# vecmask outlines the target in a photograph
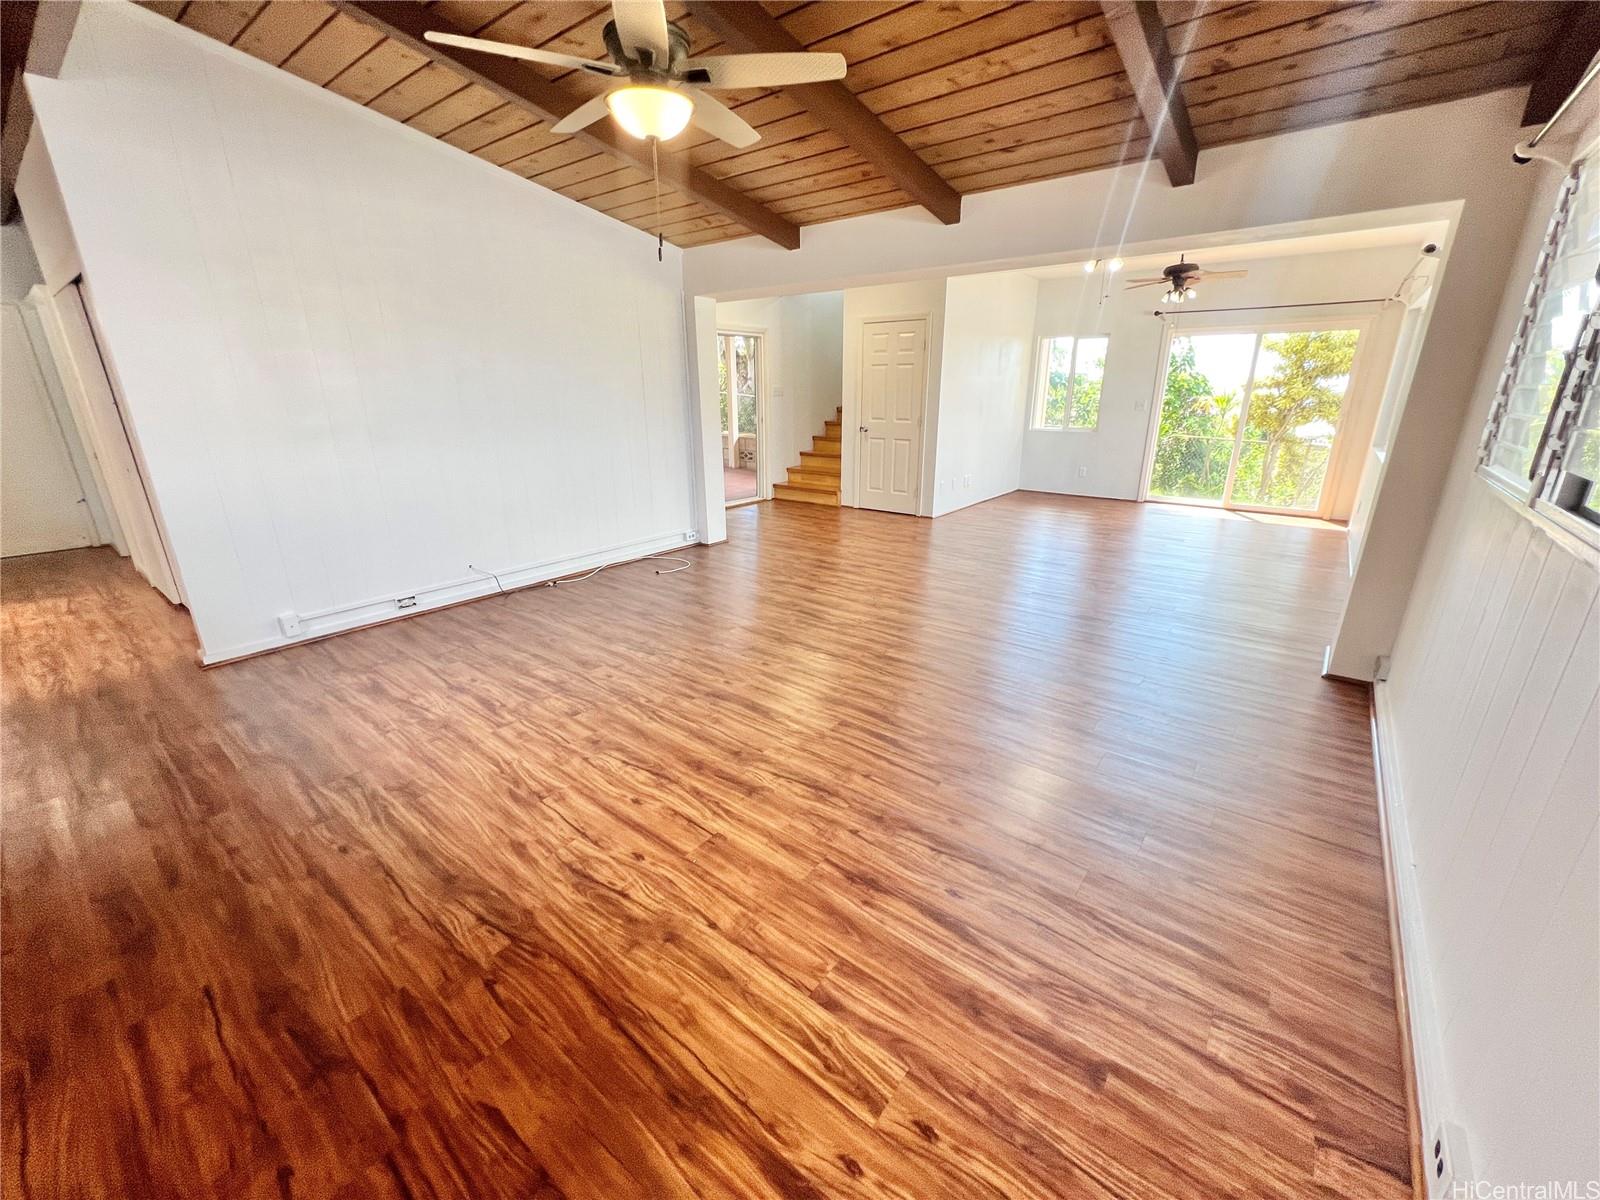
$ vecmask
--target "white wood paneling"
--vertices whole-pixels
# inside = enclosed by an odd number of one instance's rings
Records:
[[[9,301],[0,304],[0,425],[0,555],[11,556],[90,546],[97,541],[87,504],[18,307]]]
[[[209,661],[279,645],[278,614],[319,614],[307,633],[394,615],[398,598],[417,595],[420,607],[494,590],[483,569],[523,579],[679,542],[693,525],[679,252],[658,263],[652,239],[154,15],[119,2],[86,6],[60,80],[30,80],[39,122],[107,344]]]
[[[1600,1177],[1595,1131],[1600,1125],[1595,998],[1600,982],[1600,868],[1595,857],[1600,798],[1600,625],[1596,558],[1576,551],[1481,480],[1472,478],[1436,562],[1418,586],[1381,700],[1413,861],[1409,863],[1417,906],[1406,952],[1428,979],[1432,1079],[1424,1095],[1425,1119],[1459,1124],[1467,1132],[1468,1178],[1503,1184]]]

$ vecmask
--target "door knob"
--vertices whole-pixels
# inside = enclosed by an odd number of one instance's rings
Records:
[[[864,425],[859,426],[859,431],[864,433],[868,432],[868,426]]]

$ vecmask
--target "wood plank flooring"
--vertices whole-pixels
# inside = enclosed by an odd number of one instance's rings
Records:
[[[728,545],[690,550],[694,568],[666,576],[633,564],[568,587],[524,591],[202,673],[184,620],[105,549],[7,561],[4,567],[4,1194],[22,1200],[110,1197],[558,1198],[1405,1197],[1409,1171],[1364,690],[1319,680],[1320,653],[1343,601],[1342,533],[1160,506],[1016,494],[936,521],[773,503],[731,511]]]

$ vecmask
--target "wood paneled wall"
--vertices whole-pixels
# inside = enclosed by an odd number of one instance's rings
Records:
[[[1600,1125],[1600,1077],[1595,1024],[1600,1005],[1600,867],[1597,816],[1600,811],[1600,636],[1596,555],[1557,539],[1478,479],[1471,479],[1450,538],[1434,549],[1442,558],[1419,583],[1382,697],[1388,745],[1400,788],[1412,856],[1422,933],[1405,947],[1430,980],[1438,1062],[1424,1114],[1465,1128],[1470,1178],[1506,1182],[1600,1177],[1595,1131]]]

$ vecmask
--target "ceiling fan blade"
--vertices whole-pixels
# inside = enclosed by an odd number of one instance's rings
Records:
[[[740,117],[712,96],[695,88],[685,88],[695,104],[690,120],[692,124],[715,137],[736,148],[745,148],[760,140],[760,134]]]
[[[1126,283],[1125,290],[1131,290],[1161,284],[1166,284],[1170,282],[1167,278],[1163,277],[1162,278],[1131,280]]]
[[[602,93],[579,106],[558,122],[553,128],[553,132],[559,134],[575,133],[607,115],[609,111],[606,101],[606,93]]]
[[[1201,271],[1190,277],[1202,281],[1236,278],[1242,278],[1248,275],[1248,270],[1236,270],[1232,271]]]
[[[685,80],[705,87],[727,89],[768,88],[836,80],[845,77],[848,64],[841,54],[828,52],[784,52],[708,56],[685,59],[679,68]]]
[[[623,70],[612,63],[595,61],[529,47],[437,31],[427,31],[423,37],[430,42],[484,52],[547,65],[587,71],[613,77]]]
[[[663,0],[612,0],[613,17],[618,38],[625,53],[631,58],[642,61],[648,58],[647,65],[665,69],[670,61],[670,52],[666,13]]]

